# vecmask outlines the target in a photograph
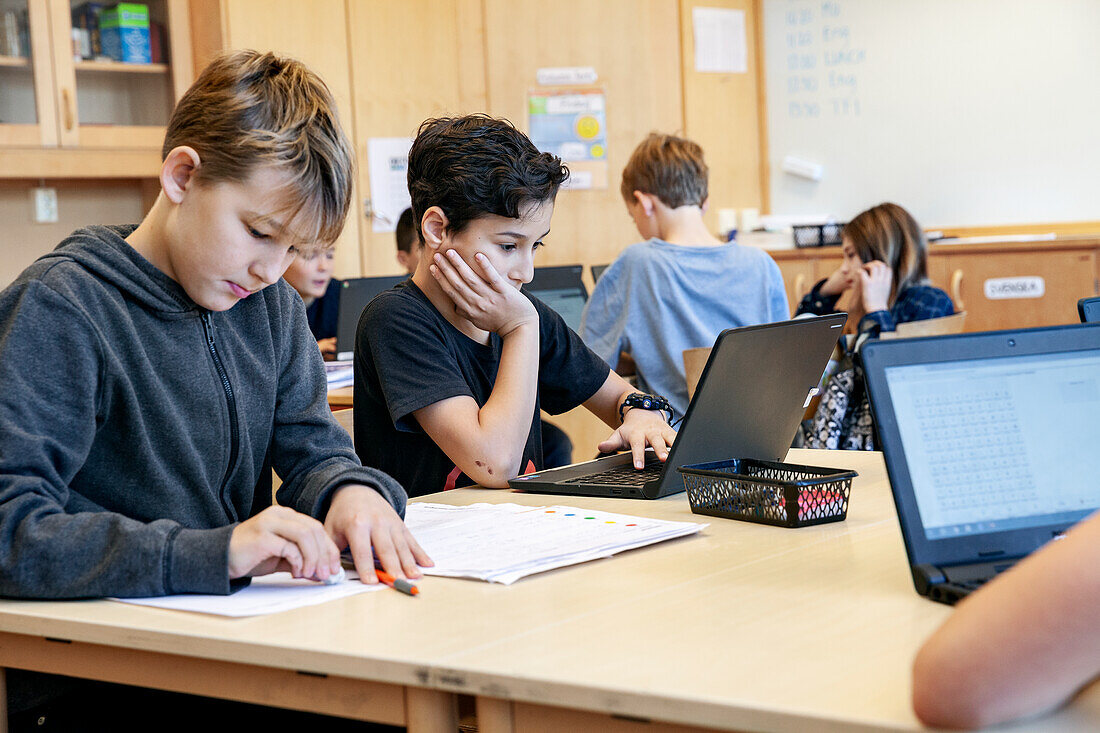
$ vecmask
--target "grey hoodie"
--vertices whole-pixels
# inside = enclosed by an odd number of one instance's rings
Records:
[[[31,266],[0,295],[0,596],[43,598],[159,595],[184,592],[229,593],[228,545],[233,526],[270,503],[265,458],[282,478],[278,502],[322,519],[334,489],[351,481],[373,486],[402,514],[407,495],[384,473],[360,466],[349,435],[338,425],[327,406],[324,370],[298,295],[283,281],[250,296],[226,312],[210,312],[198,307],[178,284],[154,267],[123,240],[135,227],[91,227],[79,230]]]

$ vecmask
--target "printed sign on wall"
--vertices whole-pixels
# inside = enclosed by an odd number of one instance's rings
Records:
[[[533,90],[528,93],[528,118],[530,138],[539,150],[557,155],[569,166],[571,175],[565,187],[576,189],[589,188],[608,188],[608,175],[605,97],[603,89],[592,88],[554,91]]]

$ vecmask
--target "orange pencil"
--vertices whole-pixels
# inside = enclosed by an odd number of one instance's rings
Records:
[[[376,568],[375,572],[379,580],[392,588],[408,595],[414,596],[419,594],[419,588],[414,584],[408,580],[403,578],[395,578],[388,573]]]

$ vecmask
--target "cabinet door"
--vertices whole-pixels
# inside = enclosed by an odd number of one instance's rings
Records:
[[[538,88],[536,70],[546,67],[591,66],[599,76],[594,85],[605,91],[607,138],[607,187],[565,190],[559,194],[547,247],[536,258],[539,265],[582,263],[586,265],[610,263],[625,247],[641,239],[627,212],[619,190],[622,170],[636,145],[651,131],[675,132],[684,126],[680,33],[680,6],[673,0],[603,0],[596,4],[586,0],[484,0],[484,46],[489,77],[487,95],[490,113],[509,118],[522,129],[527,129],[527,91]]]
[[[386,218],[368,219],[362,206],[366,197],[381,202],[385,192],[370,191],[368,144],[371,138],[413,138],[420,124],[427,118],[486,111],[483,23],[481,3],[474,0],[348,0],[348,33],[352,75],[354,81],[355,139],[359,169],[360,205],[354,213],[360,226],[364,275],[399,274],[404,272],[395,259],[396,248],[393,227],[399,212],[378,211]]]
[[[351,79],[348,63],[349,52],[344,0],[231,0],[222,4],[224,38],[221,43],[225,49],[255,49],[292,57],[301,61],[322,78],[335,98],[344,132],[353,140]],[[362,270],[358,239],[358,223],[356,201],[359,197],[356,190],[344,230],[337,242],[334,270],[338,278],[358,276]],[[358,168],[366,165],[360,156],[356,162]]]
[[[810,290],[814,283],[814,260],[776,260],[783,277],[786,292],[792,316],[796,310],[800,301]]]
[[[1096,290],[1096,255],[1094,251],[1053,251],[944,255],[950,294],[958,310],[967,311],[966,331],[994,330],[1064,324],[1077,322],[1076,300],[1093,295]]]
[[[50,52],[50,30],[48,16],[47,0],[0,0],[0,146],[21,147],[56,146],[58,134]]]
[[[75,52],[73,27],[97,23],[93,19],[82,20],[84,9],[80,0],[49,0],[51,50],[55,80],[53,92],[59,124],[59,142],[64,147],[160,150],[168,120],[175,103],[191,81],[191,44],[187,0],[144,0],[148,11],[148,43],[122,44],[124,60],[109,58],[103,31],[92,32],[80,55]]]

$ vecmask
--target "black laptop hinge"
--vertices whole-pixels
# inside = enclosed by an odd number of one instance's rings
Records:
[[[928,595],[931,587],[940,584],[945,583],[947,579],[943,572],[936,566],[929,564],[920,564],[913,566],[912,571],[916,588],[921,595]]]

